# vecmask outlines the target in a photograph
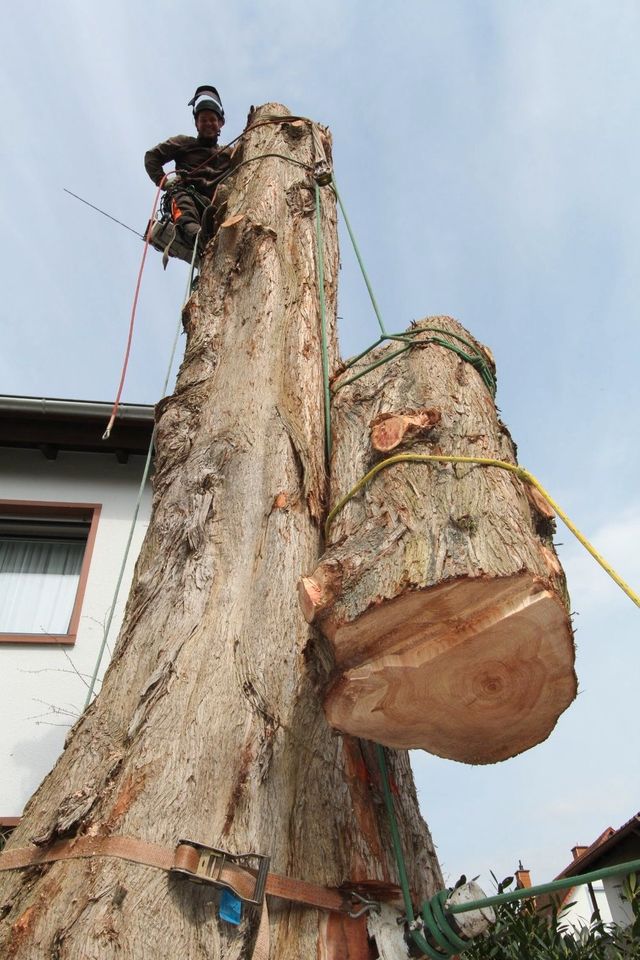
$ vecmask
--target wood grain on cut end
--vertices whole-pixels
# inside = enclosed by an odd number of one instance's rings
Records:
[[[440,422],[441,416],[440,411],[436,409],[406,411],[402,413],[382,413],[371,422],[371,442],[373,449],[382,452],[388,452],[399,446],[402,442],[419,435],[424,435]]]
[[[312,623],[315,617],[317,611],[320,607],[322,602],[322,591],[320,585],[311,577],[302,577],[298,582],[298,594],[300,607],[307,622]]]
[[[339,565],[335,564],[329,564],[317,569],[312,576],[302,576],[298,582],[298,598],[300,607],[307,622],[311,623],[330,606],[340,588],[341,572]]]
[[[328,722],[347,733],[398,748],[422,748],[439,756],[473,764],[486,764],[510,758],[546,739],[559,717],[576,696],[572,632],[565,606],[543,581],[526,573],[506,578],[458,580],[396,598],[336,630],[333,639],[338,671],[324,704]]]

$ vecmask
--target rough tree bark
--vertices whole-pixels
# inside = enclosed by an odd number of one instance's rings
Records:
[[[296,603],[295,580],[320,554],[326,490],[313,182],[308,170],[273,156],[243,165],[228,183],[224,221],[204,255],[200,284],[185,312],[187,347],[174,394],[159,405],[153,515],[137,567],[121,634],[99,696],[70,732],[64,754],[29,803],[8,849],[65,837],[124,835],[171,846],[185,836],[240,853],[251,849],[272,856],[272,870],[322,884],[396,884],[397,878],[371,745],[336,735],[326,724],[316,687],[324,681],[321,660],[314,653],[315,630],[307,626]],[[233,928],[217,920],[215,891],[142,865],[98,857],[0,873],[0,955],[18,960],[250,958],[255,922]],[[279,960],[364,958],[370,955],[363,922],[273,900],[270,905],[272,956]],[[442,881],[428,830],[420,817],[407,754],[390,755],[411,882],[417,897],[432,892]],[[309,125],[298,120],[257,126],[245,135],[243,159],[276,152],[309,164],[314,158]],[[335,311],[338,258],[334,198],[325,188],[322,200],[331,365],[336,365]],[[253,113],[252,122],[289,111],[271,103]]]
[[[314,572],[299,583],[300,602],[309,622],[319,622],[335,658],[333,678],[324,702],[328,719],[338,729],[396,747],[422,747],[432,753],[470,763],[489,763],[512,756],[544,740],[576,694],[573,641],[564,577],[552,543],[553,513],[538,492],[504,469],[466,464],[404,462],[385,468],[338,514],[330,529],[330,544]],[[400,453],[480,457],[516,463],[515,448],[478,370],[453,350],[433,342],[418,345],[339,389],[335,383],[332,410],[334,436],[330,500],[335,504],[378,461]],[[492,355],[452,318],[436,317],[417,325],[439,329],[438,338],[480,357],[493,367]],[[354,366],[349,375],[399,349],[397,342],[381,348]]]

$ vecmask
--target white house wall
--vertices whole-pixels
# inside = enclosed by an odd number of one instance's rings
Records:
[[[96,503],[102,506],[75,646],[66,647],[44,644],[0,644],[0,715],[2,734],[0,749],[0,817],[20,816],[25,803],[59,756],[68,730],[83,710],[89,679],[93,672],[129,531],[144,464],[144,456],[131,456],[127,464],[119,464],[112,455],[60,451],[55,461],[46,460],[39,451],[2,448],[0,452],[0,499]],[[108,641],[111,649],[117,638],[134,566],[150,516],[151,490],[146,488]],[[104,673],[110,655],[107,650],[100,674]]]
[[[581,885],[572,890],[568,899],[569,907],[561,912],[560,925],[564,927],[573,927],[577,929],[589,925],[594,911],[592,900],[587,885]],[[596,901],[603,923],[611,923],[612,917],[602,883],[597,881],[593,886]]]
[[[611,912],[613,921],[621,927],[625,927],[632,923],[634,919],[632,911],[628,902],[622,898],[622,889],[625,877],[606,877],[603,882],[606,895]]]

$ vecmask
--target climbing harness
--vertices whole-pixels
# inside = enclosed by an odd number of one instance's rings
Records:
[[[178,227],[180,212],[170,188],[162,198],[157,214],[152,216],[147,225],[144,236],[149,238],[150,245],[163,254],[163,265],[165,269],[170,256],[190,263],[192,255],[192,245],[183,238]],[[312,122],[306,118],[294,116],[289,117],[273,115],[248,126],[242,133],[223,148],[218,148],[207,158],[189,172],[195,172],[207,163],[223,149],[227,149],[245,137],[248,132],[264,124],[289,121],[293,122],[303,120],[311,124],[314,148],[320,156],[314,168],[321,183],[329,183],[331,179],[331,170]],[[234,165],[216,180],[216,188],[243,165],[268,157],[278,157],[304,167],[309,166],[283,154],[271,153],[254,157]],[[192,185],[180,185],[179,189],[189,193],[200,210],[201,216],[205,210],[214,200],[200,194]]]
[[[201,218],[211,202],[208,198],[200,194],[190,185],[180,185],[180,188],[170,188],[165,191],[161,199],[156,217],[149,220],[145,234],[149,239],[149,244],[155,249],[162,253],[162,262],[165,270],[170,257],[180,259],[190,264],[197,244],[192,243],[183,236],[179,228],[179,221],[183,214],[180,209],[176,194],[177,189],[190,195],[199,211]]]

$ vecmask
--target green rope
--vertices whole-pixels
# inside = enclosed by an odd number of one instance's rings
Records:
[[[356,364],[356,363],[379,345],[385,341],[387,335],[382,335],[374,343],[369,346],[359,354],[344,363],[344,369],[348,369]]]
[[[452,891],[444,889],[440,891],[429,901],[422,905],[422,917],[427,928],[434,939],[445,951],[446,957],[462,952],[470,945],[470,941],[462,939],[455,931],[445,915],[444,906]]]
[[[234,165],[226,172],[216,180],[215,184],[216,188],[234,174],[242,167],[255,161],[267,158],[277,158],[282,159],[307,170],[312,170],[311,165],[298,160],[290,156],[273,152],[269,152],[251,157],[241,161]]]
[[[428,344],[433,344],[441,346],[454,352],[476,369],[494,398],[496,391],[496,382],[490,366],[486,359],[475,347],[470,341],[451,331],[431,326],[425,326],[400,334],[388,334],[380,338],[371,346],[345,365],[345,369],[349,369],[367,354],[385,340],[404,342],[406,346],[390,353],[370,364],[356,374],[338,383],[333,389],[334,393],[415,346],[422,346]],[[443,334],[459,341],[473,352],[468,352],[448,341],[435,336],[418,339],[420,333],[430,333]]]
[[[117,579],[112,602],[103,632],[103,636],[95,666],[88,689],[84,707],[85,711],[91,702],[97,680],[98,674],[104,654],[118,599],[143,497],[150,470],[153,457],[156,429],[154,425],[135,504],[126,544]],[[178,341],[182,325],[182,312],[191,292],[199,232],[195,241],[183,303],[173,342],[170,358],[162,390],[162,396],[166,395],[169,379],[175,356]]]
[[[332,442],[331,419],[331,403],[329,377],[329,366],[326,315],[326,304],[324,284],[324,259],[320,196],[320,187],[316,181],[315,189],[316,236],[317,256],[317,272],[319,292],[321,327],[321,337],[324,403],[325,426],[325,436],[327,463],[330,459]]]
[[[385,755],[382,745],[375,743],[375,749],[381,776],[385,806],[387,811],[393,847],[396,858],[400,883],[406,912],[409,923],[414,920],[413,908],[406,869],[393,801],[391,793]]]
[[[345,222],[346,227],[368,292],[379,325],[383,336],[386,337],[387,335],[378,305],[362,259],[359,248],[351,227],[349,220],[336,184],[335,178],[332,178],[332,185]]]
[[[340,382],[332,388],[334,394],[344,387],[355,382],[368,373],[381,366],[398,356],[410,350],[412,345],[408,345],[386,355],[373,363],[366,366],[363,370],[347,379]]]
[[[417,342],[424,343],[432,342],[452,350],[476,368],[493,396],[495,396],[496,388],[495,379],[489,365],[484,357],[471,342],[450,331],[433,327],[419,328],[406,334],[388,334],[385,327],[362,257],[339,191],[335,180],[332,176],[332,186],[342,214],[348,234],[368,292],[382,335],[376,342],[346,364],[346,368],[352,366],[385,340],[403,340],[409,344],[406,348],[392,353],[372,364],[356,375],[344,381],[334,388],[334,392],[355,381],[367,373],[401,354],[414,345],[413,338],[425,330],[430,330],[459,340],[473,352],[468,354],[447,341],[441,341],[437,337]]]
[[[444,889],[422,904],[421,915],[424,926],[440,949],[431,945],[415,925],[421,921],[416,921],[409,885],[405,860],[390,787],[388,771],[383,747],[379,744],[374,744],[381,777],[384,800],[403,899],[406,918],[410,935],[417,947],[433,960],[441,960],[461,952],[470,946],[473,941],[461,939],[448,920],[449,916],[495,906],[585,884],[608,877],[632,873],[640,870],[640,860],[631,861],[563,879],[472,901],[446,906],[452,891]]]
[[[383,747],[376,743],[375,747],[380,773],[383,790],[383,794],[397,867],[407,921],[410,927],[414,923],[415,919],[404,856],[390,786],[387,766]],[[411,930],[411,936],[419,949],[435,960],[442,957],[442,954],[434,950],[418,930]]]

